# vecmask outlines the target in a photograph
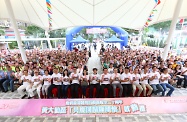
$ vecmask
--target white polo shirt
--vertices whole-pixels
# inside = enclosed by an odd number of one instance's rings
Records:
[[[148,78],[142,81],[139,82],[142,84],[148,84],[149,74],[149,73],[144,74],[143,72],[141,75],[141,78],[147,77]]]
[[[168,80],[172,77],[168,74],[166,74],[162,73],[160,77],[163,79],[163,78],[167,78],[167,80],[161,81],[160,80],[161,85],[163,83],[168,83]]]
[[[129,81],[125,82],[121,82],[121,84],[131,84],[130,79],[131,81],[132,74],[128,73],[129,74],[124,73],[122,74],[121,75],[121,80],[123,80],[127,78],[129,78]]]
[[[150,74],[150,79],[152,76],[156,76],[156,78],[151,81],[151,79],[149,83],[150,85],[153,84],[159,84],[159,80],[160,76],[159,72],[154,72],[156,73],[150,72],[152,73],[148,73]]]
[[[112,84],[119,84],[121,79],[121,76],[118,72],[117,74],[113,73],[112,76],[111,76],[113,81]]]
[[[51,85],[51,81],[47,80],[50,79],[52,79],[52,76],[50,75],[45,76],[47,75],[43,75],[44,85]]]
[[[64,76],[63,79],[63,85],[70,85],[70,77],[66,76]]]
[[[92,81],[89,83],[94,84],[100,83],[97,81],[100,79],[100,75],[98,74],[91,74],[90,78],[92,78],[90,80]]]
[[[113,74],[113,68],[108,68],[108,72],[109,74]]]
[[[24,74],[22,77],[21,75],[21,79],[23,82],[23,86],[24,85],[30,85],[30,83],[26,81],[24,81],[22,80],[27,79],[25,80],[30,80],[31,82],[32,78],[31,75],[25,76]]]
[[[76,73],[71,73],[70,76],[71,80],[72,78],[72,83],[70,84],[76,84],[74,83],[79,84],[79,79],[80,77],[78,73],[74,74]]]
[[[181,70],[181,71],[186,73],[183,74],[183,75],[187,75],[187,72],[184,71],[186,71],[187,69],[187,67],[183,67]]]
[[[57,74],[53,73],[52,76],[53,80],[53,84],[56,85],[62,85],[62,83],[57,81],[57,80],[61,78],[61,74],[59,73]]]
[[[37,85],[42,79],[43,81],[43,77],[40,75],[36,76],[34,75],[31,80],[34,84],[35,85]]]
[[[110,80],[111,76],[109,73],[105,75],[106,74],[103,74],[101,76],[101,81],[102,80],[102,77],[104,75],[103,81],[100,82],[102,83],[100,84],[110,84]]]
[[[133,84],[138,85],[140,81],[139,81],[141,77],[140,74],[132,74],[131,76],[131,80],[137,79],[134,81],[133,80]]]

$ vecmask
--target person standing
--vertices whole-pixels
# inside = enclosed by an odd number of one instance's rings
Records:
[[[83,72],[81,76],[80,76],[82,91],[82,98],[86,98],[86,90],[89,84],[89,76],[87,70],[83,70]]]
[[[14,82],[15,78],[14,80],[15,76],[14,78],[14,73],[11,68],[10,66],[6,66],[7,72],[6,73],[6,77],[5,75],[6,80],[3,82],[3,86],[6,93],[8,90],[8,86],[10,83],[10,88],[13,93],[14,91]]]
[[[43,80],[44,82],[42,88],[42,93],[45,99],[46,98],[47,98],[48,93],[47,95],[48,92],[48,89],[51,84],[52,78],[52,77],[53,76],[49,75],[49,71],[47,70],[44,71]]]
[[[62,88],[63,98],[67,98],[67,95],[68,89],[70,86],[70,79],[69,74],[67,69],[65,69],[63,73],[63,81]]]

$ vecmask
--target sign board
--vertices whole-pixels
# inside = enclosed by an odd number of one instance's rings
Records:
[[[145,97],[140,97],[138,98],[117,98],[95,99],[26,99],[22,100],[18,99],[11,99],[13,100],[4,99],[0,100],[0,116],[62,116],[83,115],[83,116],[90,115],[109,115],[142,114],[155,114],[168,113],[166,114],[173,113],[183,113],[187,112],[187,97],[151,97],[143,98]]]

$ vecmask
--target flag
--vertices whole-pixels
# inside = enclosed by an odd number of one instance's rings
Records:
[[[182,24],[184,23],[184,19],[180,19],[179,23]]]

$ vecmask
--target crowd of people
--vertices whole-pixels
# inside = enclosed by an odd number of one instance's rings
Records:
[[[175,90],[174,85],[176,84],[178,88],[184,87],[185,89],[187,86],[187,60],[173,56],[170,56],[165,62],[160,56],[160,52],[155,50],[151,50],[141,49],[134,50],[128,49],[124,50],[120,50],[115,47],[111,48],[109,46],[106,48],[102,45],[99,56],[103,67],[103,73],[99,74],[97,68],[93,68],[91,74],[88,74],[87,62],[89,58],[89,51],[85,50],[77,51],[66,51],[58,50],[48,51],[34,50],[26,52],[27,62],[24,64],[19,53],[12,52],[4,53],[1,52],[0,62],[0,88],[2,92],[6,92],[10,89],[13,93],[15,91],[14,87],[17,80],[20,85],[17,90],[21,97],[22,98],[29,97],[27,98],[32,98],[37,95],[41,99],[41,91],[44,98],[53,98],[52,90],[57,87],[57,98],[67,98],[68,87],[71,91],[71,98],[79,98],[79,87],[82,91],[82,97],[85,98],[87,88],[89,88],[89,98],[98,97],[96,98],[104,97],[104,93],[105,89],[108,89],[108,98],[112,97],[117,97],[116,92],[116,88],[120,88],[119,97],[140,96],[142,93],[144,97],[153,95],[162,96],[171,96],[174,90]],[[94,88],[96,88],[96,95],[93,95]],[[135,92],[138,88],[138,93]],[[166,93],[168,87],[169,91]],[[181,85],[184,80],[183,86]]]

